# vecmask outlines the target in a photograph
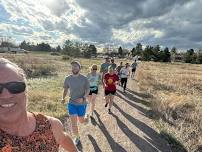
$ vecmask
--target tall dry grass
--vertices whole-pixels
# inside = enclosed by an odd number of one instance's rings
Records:
[[[139,65],[136,75],[137,80],[141,90],[146,92],[152,96],[151,100],[152,102],[152,109],[162,118],[167,121],[161,121],[163,128],[160,129],[166,129],[170,133],[174,135],[186,148],[189,152],[202,150],[202,132],[202,70],[202,65],[195,65],[179,63],[174,63],[170,64],[150,62],[144,62]]]

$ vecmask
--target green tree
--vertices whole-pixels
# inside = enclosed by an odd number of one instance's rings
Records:
[[[66,41],[65,41],[62,51],[63,54],[73,57],[79,57],[81,55],[81,51],[79,47],[77,46],[75,46],[75,44],[69,40],[68,40]]]
[[[161,49],[159,45],[155,45],[157,46],[153,47],[152,51],[153,53],[152,57],[154,61],[160,61],[160,57],[161,51],[160,53]]]
[[[45,52],[50,51],[51,51],[51,48],[49,44],[45,43],[41,42],[43,43],[37,44],[37,46],[36,46],[38,51],[47,51]]]
[[[131,51],[132,56],[136,56],[137,55],[136,48],[133,48]]]
[[[202,49],[200,49],[197,54],[197,58],[196,62],[199,64],[202,64]]]
[[[56,48],[56,51],[59,52],[61,51],[61,48],[59,44]]]
[[[142,55],[143,49],[142,48],[142,44],[141,43],[137,43],[135,50],[136,50],[136,54],[134,55]]]
[[[143,51],[142,54],[142,59],[146,61],[150,61],[152,58],[153,54],[152,49],[153,51],[153,47],[148,45],[147,45]]]
[[[88,50],[90,51],[91,55],[91,56],[95,56],[96,58],[97,54],[97,47],[96,49],[95,45],[90,44]]]
[[[124,54],[123,51],[122,47],[120,46],[118,50],[119,57],[123,57]]]
[[[169,49],[170,48],[166,47],[163,52],[163,56],[161,58],[162,61],[165,62],[170,62],[171,60],[171,55],[169,51]]]
[[[193,63],[193,55],[195,54],[193,49],[191,49],[187,50],[187,51],[184,55],[184,62],[189,63]]]

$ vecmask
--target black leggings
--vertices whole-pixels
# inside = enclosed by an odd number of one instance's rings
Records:
[[[121,85],[124,89],[125,91],[127,83],[127,78],[121,78]]]

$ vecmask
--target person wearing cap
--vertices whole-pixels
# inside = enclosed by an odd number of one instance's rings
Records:
[[[14,63],[4,58],[0,58],[0,152],[59,152],[59,146],[63,147],[66,151],[73,152],[78,152],[74,144],[69,135],[65,133],[64,128],[60,120],[56,118],[42,114],[42,113],[31,112],[27,110],[28,98],[29,92],[28,94],[27,83],[26,78],[24,70]]]
[[[95,109],[95,105],[96,97],[98,93],[98,88],[100,81],[100,75],[101,74],[97,73],[97,65],[94,64],[92,65],[90,71],[91,69],[90,73],[87,74],[87,77],[89,81],[90,85],[90,92],[88,96],[88,100],[90,104],[90,116],[93,117],[93,114]]]
[[[127,82],[129,75],[130,77],[129,63],[127,63],[126,62],[125,67],[123,67],[120,71],[121,83],[122,88],[123,86],[123,91],[125,92],[127,86]]]
[[[62,99],[63,103],[69,89],[69,101],[67,105],[67,109],[70,116],[72,126],[72,130],[73,134],[75,137],[74,141],[75,145],[78,145],[80,142],[80,138],[77,124],[77,120],[79,120],[80,123],[87,124],[88,122],[88,117],[89,116],[85,117],[86,112],[87,102],[86,97],[88,96],[90,87],[89,82],[86,76],[85,76],[81,74],[80,75],[81,65],[78,61],[73,61],[72,63],[71,61],[72,70],[72,74],[68,75],[65,79],[64,84],[64,89]]]

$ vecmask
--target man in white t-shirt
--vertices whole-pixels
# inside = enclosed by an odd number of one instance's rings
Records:
[[[129,63],[127,63],[126,62],[125,67],[123,67],[120,71],[121,83],[122,88],[123,86],[123,91],[125,92],[127,84],[128,77],[130,76]]]

